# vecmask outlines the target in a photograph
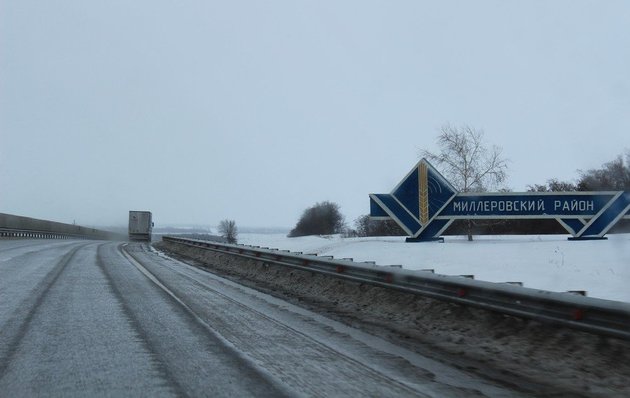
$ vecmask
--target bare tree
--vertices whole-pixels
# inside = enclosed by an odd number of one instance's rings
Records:
[[[535,184],[527,186],[527,192],[559,192],[576,191],[577,187],[574,183],[565,181],[561,181],[555,178],[547,180],[547,184]]]
[[[477,130],[469,126],[454,127],[450,125],[446,125],[441,128],[438,138],[439,153],[434,153],[426,150],[422,151],[422,156],[428,160],[442,171],[445,176],[459,192],[481,192],[491,190],[500,189],[507,177],[507,159],[503,158],[501,148],[496,146],[488,147],[484,140],[484,134],[482,130]],[[468,220],[468,239],[472,241],[472,220]]]
[[[237,243],[237,239],[238,231],[236,224],[234,220],[226,220],[221,221],[218,227],[219,234],[226,239],[228,243],[232,243],[233,244]]]
[[[620,155],[614,160],[605,164],[599,169],[593,169],[580,172],[581,176],[578,183],[578,190],[583,191],[594,191],[617,190],[625,191],[630,190],[630,150],[626,150],[625,159]]]

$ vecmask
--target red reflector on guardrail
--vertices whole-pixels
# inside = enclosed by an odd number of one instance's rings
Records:
[[[458,297],[464,297],[467,293],[466,289],[462,288],[459,288],[456,293]]]
[[[584,310],[580,309],[575,309],[572,314],[573,319],[576,320],[582,320],[584,317]]]
[[[336,272],[339,273],[343,273],[344,271],[344,267],[340,266],[337,266],[336,268]]]

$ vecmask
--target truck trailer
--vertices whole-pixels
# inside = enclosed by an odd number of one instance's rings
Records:
[[[152,213],[148,211],[129,211],[129,229],[128,229],[130,241],[151,241],[151,237],[153,225],[152,218]]]

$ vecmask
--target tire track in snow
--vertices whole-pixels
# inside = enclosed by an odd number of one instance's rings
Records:
[[[84,243],[73,248],[57,262],[31,293],[19,306],[14,312],[14,314],[0,331],[0,381],[2,379],[31,323],[32,320],[50,290],[59,278],[79,249],[89,245]],[[25,312],[26,316],[19,316]]]

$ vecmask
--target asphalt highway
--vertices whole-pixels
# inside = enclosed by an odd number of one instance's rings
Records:
[[[463,371],[417,354],[373,336],[160,254],[146,244],[63,240],[0,240],[0,397],[60,396],[192,396],[235,397],[330,396],[419,397],[520,396],[520,392],[479,379]]]

